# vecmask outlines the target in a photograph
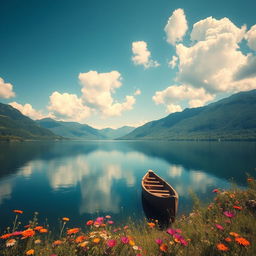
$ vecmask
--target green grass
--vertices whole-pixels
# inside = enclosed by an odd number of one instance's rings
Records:
[[[182,216],[178,218],[172,226],[164,230],[159,229],[157,220],[151,223],[144,222],[139,225],[133,223],[129,223],[125,226],[119,226],[115,223],[111,223],[110,216],[91,221],[91,225],[86,225],[82,227],[72,227],[72,220],[61,220],[61,227],[58,236],[52,234],[48,226],[44,227],[39,227],[36,214],[29,227],[23,228],[19,220],[20,213],[16,213],[13,227],[8,229],[5,233],[0,235],[0,255],[6,256],[35,255],[49,256],[116,255],[144,255],[151,256],[162,255],[181,256],[185,255],[206,256],[215,256],[222,255],[239,256],[256,255],[256,182],[253,178],[248,178],[248,187],[244,191],[235,186],[228,191],[216,190],[216,196],[212,202],[207,205],[203,205],[195,198],[194,210],[187,216]],[[24,230],[21,232],[14,232],[18,230]]]

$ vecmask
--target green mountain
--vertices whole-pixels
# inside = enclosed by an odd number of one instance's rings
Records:
[[[203,107],[187,109],[181,112],[173,113],[162,119],[150,122],[140,127],[139,127],[129,134],[121,138],[127,140],[207,140],[256,140],[256,90],[251,90],[253,91],[241,92],[233,95],[229,97]]]
[[[35,121],[41,126],[50,130],[54,133],[67,138],[81,140],[99,140],[114,139],[125,135],[132,131],[134,128],[126,126],[123,127],[118,129],[114,129],[108,128],[99,130],[92,127],[88,125],[75,122],[71,122],[57,121],[50,118],[45,118],[43,119]]]
[[[79,139],[84,140],[82,139],[90,140],[105,139],[105,136],[101,134],[98,130],[91,127],[87,125],[78,123],[76,122],[71,122],[57,121],[50,118],[45,118],[43,119],[35,121],[42,127],[46,128],[50,130],[54,133],[64,137],[66,138],[75,139]]]
[[[133,131],[136,128],[128,126],[124,126],[122,127],[117,129],[107,128],[99,130],[100,133],[108,139],[116,139],[118,138],[126,135]]]
[[[56,135],[47,129],[40,127],[36,122],[25,116],[18,110],[9,105],[0,103],[0,140],[50,140],[61,139],[61,137]]]

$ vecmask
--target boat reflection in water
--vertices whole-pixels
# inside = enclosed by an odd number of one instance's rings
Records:
[[[178,195],[174,188],[170,185],[167,182],[157,175],[151,170],[149,170],[142,179],[142,205],[147,218],[151,220],[158,220],[160,226],[164,226],[168,225],[172,222],[174,222],[178,207]]]

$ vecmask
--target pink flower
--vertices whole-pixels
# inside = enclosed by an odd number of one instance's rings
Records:
[[[211,192],[217,193],[220,192],[219,189],[215,189]]]
[[[163,242],[163,240],[161,239],[156,239],[155,242],[159,245],[161,245]]]
[[[108,224],[114,224],[114,221],[110,220],[109,222],[108,220]]]
[[[177,233],[175,229],[173,229],[169,228],[168,230],[167,228],[167,233],[171,235],[173,235]]]
[[[234,213],[227,211],[223,212],[224,215],[229,218],[232,218],[236,215]]]
[[[175,238],[179,240],[184,238],[179,234],[178,235],[177,233],[172,236]]]
[[[95,222],[99,223],[97,224],[102,224],[104,221],[104,217],[98,217]]]
[[[127,225],[126,226],[125,225],[123,229],[125,230],[129,228]]]
[[[113,247],[116,245],[117,241],[112,239],[113,240],[108,240],[107,242],[107,246],[112,248]]]
[[[189,245],[188,244],[188,243],[184,238],[180,238],[182,239],[179,239],[180,243],[185,246]]]
[[[122,243],[127,244],[129,243],[129,238],[127,237],[121,237],[121,239]]]
[[[218,224],[215,224],[216,228],[222,230],[224,230],[224,227]]]

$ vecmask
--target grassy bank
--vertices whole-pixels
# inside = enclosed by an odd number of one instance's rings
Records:
[[[37,215],[25,228],[19,221],[20,215],[23,214],[22,210],[14,210],[14,220],[13,227],[7,229],[4,233],[0,235],[0,255],[9,256],[33,255],[52,256],[99,255],[134,255],[138,256],[143,255],[151,256],[162,255],[187,255],[206,256],[229,255],[231,256],[256,255],[256,182],[253,178],[248,178],[248,188],[244,191],[235,187],[228,191],[216,189],[212,192],[217,194],[215,198],[209,205],[202,206],[195,198],[194,210],[187,216],[181,216],[171,227],[161,230],[158,226],[157,219],[153,222],[145,223],[138,226],[132,223],[125,226],[120,226],[109,216],[99,217],[95,220],[85,220],[85,225],[82,227],[72,227],[72,220],[65,216],[61,221],[61,226],[57,238],[52,234],[48,226],[41,226],[37,221]]]

